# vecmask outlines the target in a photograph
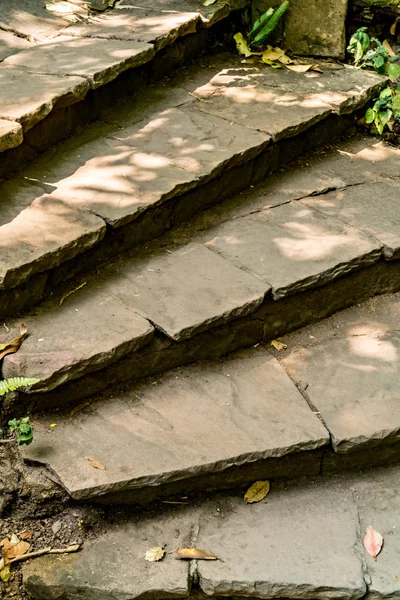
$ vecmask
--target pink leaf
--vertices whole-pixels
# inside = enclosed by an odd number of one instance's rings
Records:
[[[383,538],[381,534],[375,530],[372,526],[368,526],[365,532],[364,538],[363,540],[364,546],[368,553],[375,559],[379,554],[382,548],[383,542]]]

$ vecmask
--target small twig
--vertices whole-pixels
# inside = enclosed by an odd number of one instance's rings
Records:
[[[59,302],[59,306],[63,306],[62,305],[67,298],[81,289],[88,284],[86,283],[88,282],[84,282],[78,286],[72,290],[71,290],[62,296]]]
[[[81,544],[75,544],[63,549],[52,549],[51,547],[47,547],[42,549],[21,555],[11,559],[5,562],[4,558],[0,559],[0,571],[4,568],[5,564],[11,564],[13,563],[27,560],[47,554],[56,554],[73,553],[79,551],[81,547]]]
[[[196,100],[206,103],[208,103],[208,101],[203,99],[203,98],[200,97],[193,93],[189,92],[188,91],[189,95],[190,95],[196,99]]]

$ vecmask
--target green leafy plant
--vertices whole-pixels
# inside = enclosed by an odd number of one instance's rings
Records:
[[[250,45],[259,46],[263,45],[276,29],[278,25],[289,5],[289,1],[285,0],[279,7],[275,9],[271,7],[256,20],[247,35]]]
[[[19,420],[13,419],[8,422],[8,425],[11,431],[16,433],[19,445],[27,445],[31,444],[33,440],[34,428],[30,425],[28,416]]]
[[[16,433],[16,434],[19,445],[29,445],[33,440],[34,429],[29,422],[29,417],[26,417],[19,420],[17,419],[13,419],[8,422],[9,430]],[[36,378],[15,377],[0,381],[0,397],[11,391],[13,391],[31,386],[39,382],[40,380]],[[4,433],[2,429],[0,429],[0,436]]]
[[[382,135],[385,129],[393,130],[395,125],[400,126],[400,86],[397,82],[400,77],[400,64],[398,64],[400,56],[394,54],[388,44],[384,45],[377,38],[368,36],[367,27],[362,27],[354,33],[350,40],[348,48],[348,52],[354,56],[354,62],[356,67],[372,68],[378,73],[389,77],[391,84],[381,91],[379,97],[374,99],[374,105],[366,110],[365,119],[366,123],[373,125],[378,133]]]
[[[39,382],[40,380],[36,378],[15,377],[0,381],[0,396],[4,395],[11,391],[15,391],[19,389],[29,387]]]

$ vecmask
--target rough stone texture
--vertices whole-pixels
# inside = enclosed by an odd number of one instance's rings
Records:
[[[351,493],[344,485],[334,484],[307,484],[302,487],[287,487],[281,490],[273,488],[267,499],[259,504],[245,505],[241,497],[222,499],[209,502],[201,512],[201,525],[197,546],[213,550],[221,560],[214,563],[198,562],[199,581],[201,589],[211,597],[279,598],[308,599],[360,599],[366,591],[362,570],[360,542],[357,538],[356,517]]]
[[[40,391],[47,391],[90,372],[103,368],[119,360],[127,353],[139,350],[152,339],[154,330],[149,322],[127,308],[116,298],[101,293],[101,290],[88,286],[71,295],[60,305],[58,299],[41,306],[34,314],[24,316],[24,323],[28,329],[29,336],[24,342],[18,353],[5,357],[2,368],[4,379],[15,376],[36,377],[42,381],[35,388]],[[19,327],[19,322],[11,325],[12,333],[7,334],[7,339],[12,339]]]
[[[326,70],[321,74],[316,73],[300,74],[287,70],[278,72],[264,66],[257,67],[238,65],[234,67],[227,67],[216,74],[215,69],[211,71],[209,80],[195,90],[195,95],[203,99],[198,105],[198,109],[204,112],[221,116],[228,120],[266,132],[277,139],[297,134],[328,116],[332,109],[341,114],[347,114],[366,104],[370,98],[376,95],[386,79],[376,74],[363,71]]]
[[[128,40],[154,43],[156,52],[169,44],[174,42],[178,37],[195,32],[200,19],[199,13],[181,12],[170,12],[151,10],[146,10],[132,5],[129,9],[114,10],[114,11],[95,18],[84,24],[74,25],[65,30],[64,34],[82,37]]]
[[[21,125],[18,122],[8,121],[4,119],[0,119],[0,152],[17,146],[22,143],[23,137],[23,133]]]
[[[238,265],[255,274],[272,286],[274,300],[313,287],[321,285],[335,278],[376,262],[381,257],[381,246],[360,233],[355,229],[344,225],[339,220],[326,218],[316,211],[306,210],[302,204],[293,202],[242,218],[229,221],[215,230],[209,231],[207,245]]]
[[[42,0],[12,0],[12,2],[2,2],[0,17],[0,27],[3,28],[13,30],[24,36],[33,40],[43,40],[50,36],[55,34],[66,26],[78,16],[87,13],[82,8],[75,4],[75,6],[71,5],[71,13],[57,14],[46,9],[46,3]]]
[[[23,176],[20,176],[0,183],[0,195],[1,199],[0,206],[0,227],[12,221],[25,209],[30,206],[32,202],[43,195],[43,189],[35,182],[31,181]]]
[[[103,220],[93,215],[79,211],[47,196],[43,196],[35,200],[12,221],[0,227],[0,249],[1,253],[0,274],[0,288],[7,288],[14,287],[23,282],[32,275],[54,267],[93,246],[101,240],[105,233],[105,224]]]
[[[202,114],[191,108],[186,109],[180,108],[160,112],[145,121],[107,136],[106,139],[83,148],[79,155],[79,166],[75,155],[66,159],[64,169],[68,169],[68,160],[72,161],[69,177],[62,178],[58,176],[57,189],[54,195],[67,203],[95,212],[116,228],[130,221],[146,208],[153,206],[218,175],[222,170],[248,160],[260,152],[270,142],[267,135],[236,125],[227,130],[225,120]]]
[[[400,254],[400,181],[382,181],[351,187],[344,190],[334,191],[318,198],[308,198],[302,201],[309,206],[318,210],[325,214],[333,216],[355,227],[377,240],[383,245],[384,256],[388,259],[398,258]]]
[[[136,524],[134,520],[117,522],[96,540],[86,543],[83,551],[68,556],[39,558],[24,567],[24,583],[28,592],[37,600],[60,600],[60,594],[73,600],[83,597],[88,600],[109,600],[114,597],[120,600],[140,600],[145,597],[157,600],[164,600],[168,598],[187,598],[189,594],[189,563],[177,560],[171,555],[167,555],[163,561],[156,563],[147,562],[143,557],[150,547],[167,544],[169,549],[179,546],[183,547],[190,544],[191,534],[191,516],[180,513],[178,517],[170,515],[166,509],[162,514],[151,519],[144,515]]]
[[[15,35],[8,31],[0,30],[0,62],[5,58],[22,50],[29,48],[32,44],[27,40]]]
[[[133,264],[126,264],[117,277],[112,278],[104,283],[104,287],[130,307],[149,319],[156,327],[173,339],[178,341],[192,336],[213,326],[219,325],[254,312],[261,303],[269,290],[269,286],[254,276],[245,272],[203,246],[196,244],[190,244],[182,249],[137,261]]]
[[[62,77],[55,75],[45,75],[34,73],[28,73],[22,69],[14,67],[6,67],[6,61],[19,55],[15,55],[4,61],[0,70],[0,117],[20,122],[25,132],[43,119],[52,111],[55,106],[67,106],[83,99],[90,88],[89,83],[80,77]],[[36,49],[41,47],[37,45]]]
[[[397,483],[400,473],[399,466],[378,470],[357,477],[352,485],[360,522],[360,534],[364,535],[366,528],[371,525],[384,537],[383,549],[376,561],[365,551],[365,558],[367,570],[368,590],[368,597],[372,600],[398,597],[400,592],[399,562],[400,554],[399,522],[400,502]]]
[[[400,311],[400,294],[378,298],[337,315],[326,321],[291,336],[287,339],[288,351],[278,357],[288,374],[297,382],[303,393],[321,414],[331,434],[335,452],[355,452],[364,448],[377,446],[381,448],[398,440],[400,429],[400,415],[398,403],[398,392],[400,379],[399,358],[398,316]]]
[[[44,44],[37,45],[30,49],[9,57],[3,61],[3,64],[22,68],[23,71],[46,74],[65,75],[77,75],[87,78],[94,89],[102,86],[116,78],[120,73],[148,62],[154,55],[154,47],[150,44],[139,42],[115,40],[108,40],[93,38],[78,38],[63,36]]]
[[[222,471],[234,465],[241,465],[241,472],[245,471],[247,465],[267,458],[280,457],[290,453],[311,450],[327,445],[329,441],[328,433],[274,358],[265,350],[252,350],[223,361],[196,366],[170,372],[158,379],[134,386],[110,399],[106,398],[73,418],[57,416],[57,431],[48,430],[49,416],[37,423],[35,444],[24,451],[26,457],[49,465],[74,499],[84,499],[122,490],[161,485],[170,482]],[[94,456],[106,466],[105,472],[93,469],[87,461],[87,456]]]
[[[285,47],[291,49],[295,54],[306,55],[326,56],[344,59],[346,43],[346,31],[345,26],[348,4],[348,0],[291,0],[290,4],[284,19],[284,37]],[[277,0],[253,0],[253,7],[258,14],[271,6],[275,7],[281,3]]]

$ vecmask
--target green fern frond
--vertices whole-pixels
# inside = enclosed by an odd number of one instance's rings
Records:
[[[255,36],[260,28],[265,25],[270,18],[274,13],[275,12],[273,8],[271,7],[256,20],[251,30],[248,35],[250,40]]]
[[[262,43],[273,33],[277,26],[287,9],[290,1],[286,0],[278,7],[274,13],[269,19],[265,25],[253,40],[253,44],[257,45]]]
[[[0,381],[0,397],[11,391],[14,391],[21,388],[29,387],[39,382],[41,379],[33,378],[15,377]]]

